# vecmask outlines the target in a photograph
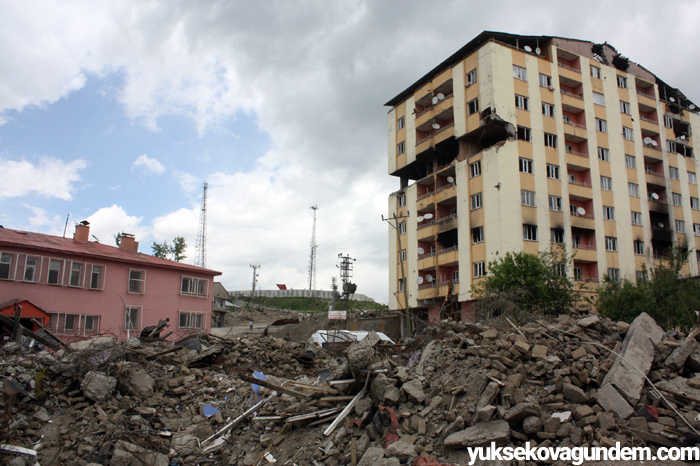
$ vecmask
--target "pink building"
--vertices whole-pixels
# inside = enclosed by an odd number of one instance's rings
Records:
[[[51,331],[65,341],[98,334],[108,334],[120,339],[138,335],[143,328],[157,324],[160,319],[169,318],[173,338],[179,338],[198,330],[208,331],[211,319],[213,280],[219,272],[138,253],[138,244],[132,235],[125,234],[119,248],[90,241],[89,225],[77,225],[73,239],[8,229],[0,227],[0,302],[28,299],[51,315]]]

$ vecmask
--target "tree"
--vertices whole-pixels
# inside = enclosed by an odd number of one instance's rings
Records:
[[[657,268],[649,271],[643,268],[643,278],[638,279],[636,284],[626,279],[615,281],[606,275],[598,291],[598,309],[600,314],[611,319],[630,322],[644,311],[655,319],[658,324],[665,328],[681,327],[690,329],[695,323],[695,310],[700,308],[700,283],[697,278],[680,278],[681,271],[687,263],[689,251],[686,247],[676,245],[668,250]]]
[[[178,236],[173,239],[173,243],[171,244],[164,240],[162,243],[154,242],[152,245],[153,256],[165,259],[173,260],[177,262],[182,262],[186,257],[184,252],[186,247],[186,240],[182,237]]]
[[[521,252],[507,252],[505,256],[489,263],[488,274],[485,279],[477,283],[473,288],[473,296],[479,300],[476,304],[477,311],[484,310],[483,306],[491,306],[495,301],[505,305],[504,300],[511,304],[505,308],[518,308],[534,312],[551,314],[566,313],[573,309],[578,299],[573,281],[566,274],[573,261],[573,256],[567,256],[563,247],[557,247],[547,251],[543,251],[538,255]]]
[[[118,248],[120,246],[123,234],[121,232],[114,235],[115,242]]]

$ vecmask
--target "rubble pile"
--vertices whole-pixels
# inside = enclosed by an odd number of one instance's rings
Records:
[[[137,340],[92,344],[81,350],[38,351],[11,342],[1,349],[0,374],[17,381],[32,395],[10,403],[2,443],[38,450],[39,463],[83,466],[89,463],[116,465],[220,464],[373,465],[468,464],[465,447],[496,445],[567,446],[672,446],[693,445],[700,440],[700,376],[700,348],[695,340],[699,332],[664,331],[645,313],[630,325],[590,315],[569,316],[517,326],[509,322],[487,325],[444,322],[416,338],[398,345],[382,344],[374,333],[340,352],[258,335],[232,340],[201,336],[205,347],[199,352],[162,343],[143,344]]]

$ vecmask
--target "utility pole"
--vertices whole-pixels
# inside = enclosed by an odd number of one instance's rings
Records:
[[[408,334],[411,335],[413,328],[408,301],[408,286],[407,277],[405,273],[404,265],[399,256],[399,261],[404,282],[404,311],[408,329]],[[395,229],[397,236],[398,255],[402,251],[401,243],[401,233],[399,229],[399,221],[408,218],[410,214],[408,211],[405,216],[397,216],[396,213],[392,213],[392,218],[385,218],[382,214],[382,221],[385,221]]]
[[[309,290],[315,290],[316,280],[316,252],[317,248],[316,239],[316,211],[318,210],[318,206],[312,206],[309,208],[313,210],[313,221],[312,234],[310,248],[310,256],[308,277],[309,283]]]
[[[251,268],[253,268],[253,272],[252,287],[251,299],[254,299],[255,295],[255,292],[257,281],[258,276],[257,271],[258,268],[261,268],[261,265],[250,265]]]

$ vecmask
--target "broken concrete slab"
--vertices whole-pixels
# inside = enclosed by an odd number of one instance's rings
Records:
[[[664,337],[665,333],[648,314],[642,313],[631,324],[623,342],[619,353],[623,358],[617,357],[603,381],[603,385],[612,384],[630,404],[636,404],[640,397],[645,381],[645,376],[649,371],[654,360],[656,347]]]
[[[459,448],[489,445],[493,442],[500,446],[506,444],[510,439],[510,427],[509,422],[502,420],[488,422],[478,423],[473,426],[450,435],[444,440],[444,445],[449,448]]]
[[[116,387],[117,383],[117,379],[100,372],[91,371],[86,374],[81,383],[81,389],[85,397],[95,402],[104,402],[110,398]]]
[[[692,352],[696,350],[697,346],[697,343],[695,339],[695,335],[692,335],[683,340],[680,346],[673,350],[672,352],[666,360],[664,364],[672,370],[677,371],[681,369]]]
[[[404,384],[403,384],[401,388],[406,394],[408,398],[417,403],[423,403],[426,397],[424,393],[422,384],[419,379],[414,379]]]

